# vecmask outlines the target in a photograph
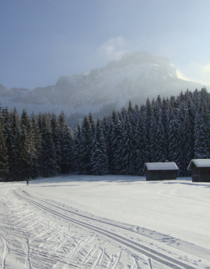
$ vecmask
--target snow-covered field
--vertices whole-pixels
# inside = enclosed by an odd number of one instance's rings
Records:
[[[0,183],[0,239],[1,267],[14,269],[49,268],[57,269],[66,268],[108,268],[113,269],[126,268],[135,269],[140,268],[153,269],[176,268],[210,268],[210,183],[192,183],[190,178],[181,178],[171,181],[146,182],[144,177],[132,176],[88,176],[71,175],[31,181],[28,187],[25,182],[15,183]]]

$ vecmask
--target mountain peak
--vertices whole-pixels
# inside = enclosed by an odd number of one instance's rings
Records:
[[[107,67],[111,68],[113,67],[126,66],[132,64],[138,65],[143,64],[155,64],[167,67],[170,67],[171,65],[169,60],[167,57],[161,56],[152,55],[151,53],[142,51],[136,51],[136,52],[124,54],[120,59],[110,61],[107,65]]]
[[[75,113],[84,113],[100,111],[104,106],[109,106],[111,113],[111,109],[119,109],[127,104],[129,100],[138,104],[143,103],[147,97],[152,98],[156,98],[159,94],[163,97],[169,97],[172,95],[178,95],[181,91],[186,89],[193,90],[197,88],[202,88],[201,84],[192,82],[188,82],[177,78],[176,72],[176,68],[172,65],[167,57],[157,56],[147,52],[139,51],[123,55],[120,59],[111,61],[105,66],[101,68],[92,69],[90,73],[86,74],[80,74],[68,76],[61,76],[58,80],[55,86],[41,87],[37,88],[32,91],[28,91],[25,89],[12,89],[8,90],[3,86],[0,85],[0,96],[2,100],[2,104],[24,108],[30,111],[34,110],[38,110],[46,112],[51,111],[57,113],[62,110],[68,115]]]

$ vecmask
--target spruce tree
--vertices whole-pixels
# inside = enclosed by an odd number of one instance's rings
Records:
[[[28,179],[31,177],[31,171],[33,163],[33,160],[35,156],[36,151],[34,142],[33,135],[31,120],[26,111],[27,110],[23,110],[20,121],[21,132],[19,150],[20,148],[19,154],[21,159],[21,163],[19,169],[21,169],[21,176],[23,180]]]
[[[183,174],[185,175],[189,175],[189,171],[187,171],[188,164],[190,163],[191,159],[193,159],[194,155],[194,121],[192,111],[191,112],[189,108],[186,104],[185,110],[184,108],[184,113],[183,126],[181,127],[183,131],[183,135],[182,139],[183,143],[183,159],[182,163],[183,169]]]
[[[98,118],[96,126],[96,130],[94,142],[93,147],[91,153],[91,165],[92,169],[91,172],[96,175],[103,175],[107,173],[108,171],[108,161],[106,145],[103,132],[101,121]]]
[[[122,167],[121,156],[122,138],[122,128],[120,120],[118,118],[117,124],[113,125],[112,133],[111,138],[111,146],[110,150],[111,160],[110,164],[112,166],[110,167],[112,174],[120,174],[121,172]]]
[[[135,133],[135,139],[136,143],[135,150],[135,170],[136,174],[141,175],[143,175],[144,164],[149,161],[148,146],[147,134],[146,129],[146,125],[145,118],[143,114],[140,114],[138,120]]]
[[[129,175],[135,174],[135,140],[132,128],[129,117],[127,114],[124,125],[124,129],[122,133],[122,139],[120,151],[121,155],[120,159],[121,159],[122,166],[121,170],[121,174],[131,174]]]
[[[79,124],[78,124],[74,131],[73,152],[73,170],[79,172],[80,175],[84,169],[82,161],[82,139],[81,128]]]
[[[40,131],[39,129],[37,120],[34,114],[35,113],[32,113],[31,118],[32,131],[33,137],[32,137],[35,150],[35,151],[32,157],[31,174],[31,178],[33,178],[33,179],[41,175],[40,172],[40,163],[39,163],[41,152],[41,136]]]
[[[59,116],[59,136],[61,151],[61,161],[60,159],[61,164],[60,165],[61,169],[61,173],[68,173],[73,170],[73,135],[71,130],[67,125],[64,113],[62,112]]]
[[[146,124],[147,137],[148,141],[148,145],[152,144],[151,143],[151,125],[153,124],[152,122],[153,112],[151,103],[149,99],[150,98],[147,98],[145,108]],[[149,157],[149,161],[151,161],[151,157],[150,146],[148,149],[149,156],[147,157]]]
[[[51,128],[49,115],[45,115],[42,115],[42,129],[41,136],[42,140],[41,155],[41,165],[40,163],[41,168],[41,172],[43,177],[48,177],[52,176],[57,175],[59,171],[59,167],[57,166],[56,153],[54,146]]]
[[[169,142],[168,149],[168,155],[169,161],[174,162],[179,166],[179,157],[181,149],[180,150],[180,146],[179,139],[180,141],[179,128],[179,124],[178,119],[175,115],[175,111],[174,113],[173,109],[170,113],[170,118],[168,119],[169,123],[168,130],[169,137],[168,138]]]
[[[177,115],[177,119],[179,124],[179,137],[178,142],[179,140],[179,147],[178,145],[179,151],[179,157],[177,161],[177,164],[179,168],[178,175],[181,176],[185,176],[186,172],[186,168],[184,164],[185,162],[186,155],[185,154],[185,134],[184,123],[185,115],[184,117],[185,104],[183,100],[179,107]],[[181,97],[184,98],[184,95]]]
[[[62,155],[61,144],[62,140],[60,139],[60,135],[61,135],[58,121],[57,117],[53,112],[51,119],[51,129],[53,142],[55,153],[55,157],[58,169],[58,172],[61,172],[61,163]]]
[[[94,137],[95,133],[95,123],[93,117],[91,113],[89,113],[89,117],[88,117],[91,128],[92,133],[92,137]]]
[[[153,112],[150,118],[150,130],[148,138],[149,138],[149,144],[150,158],[152,162],[157,162],[158,160],[158,155],[157,157],[158,149],[158,145],[157,143],[158,139],[158,135],[157,131],[158,125],[157,118],[155,116],[154,112]]]
[[[103,119],[102,125],[104,137],[106,145],[107,151],[108,160],[109,166],[109,170],[111,166],[111,138],[113,127],[113,123],[111,118],[107,118],[106,115]]]
[[[195,152],[195,158],[208,158],[209,156],[209,112],[207,107],[205,103],[204,102],[204,107],[200,109],[200,113],[198,112],[196,113],[195,122],[195,146],[194,144]]]
[[[9,176],[11,180],[18,181],[22,179],[21,176],[21,159],[20,152],[21,138],[20,119],[19,115],[17,112],[16,108],[15,107],[12,113],[11,126],[10,133],[10,137],[9,137],[11,145],[9,152]]]
[[[9,160],[8,150],[6,144],[6,140],[4,136],[3,129],[3,121],[1,115],[0,116],[0,180],[6,180],[9,172],[9,165],[8,158]]]
[[[91,151],[93,144],[93,134],[91,126],[88,118],[86,116],[83,120],[82,127],[81,145],[82,144],[81,150],[82,160],[82,164],[87,174],[90,174],[91,172]]]

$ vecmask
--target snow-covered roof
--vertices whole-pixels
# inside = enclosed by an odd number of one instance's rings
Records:
[[[189,164],[187,169],[190,170],[192,169],[192,164],[193,164],[197,167],[210,167],[210,159],[192,159]]]
[[[173,162],[154,162],[152,163],[145,163],[144,169],[144,171],[146,166],[147,170],[178,170],[178,169],[177,165]]]

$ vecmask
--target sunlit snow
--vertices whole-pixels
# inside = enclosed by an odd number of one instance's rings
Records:
[[[1,183],[0,208],[1,212],[0,227],[1,268],[117,268],[181,268],[209,268],[210,262],[210,183],[193,183],[190,178],[180,178],[170,181],[145,181],[145,177],[133,176],[97,176],[69,175],[31,181],[28,187],[25,182],[15,183]]]

